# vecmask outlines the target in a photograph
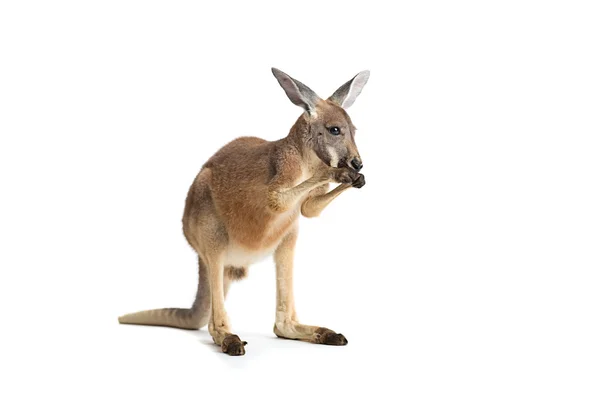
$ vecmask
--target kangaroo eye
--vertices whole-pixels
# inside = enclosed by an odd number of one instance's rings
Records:
[[[338,135],[340,134],[340,130],[339,127],[332,127],[328,128],[330,134],[334,135]]]

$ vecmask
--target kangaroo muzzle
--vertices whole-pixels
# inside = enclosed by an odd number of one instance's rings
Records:
[[[361,160],[357,157],[356,157],[352,159],[350,163],[351,165],[356,171],[360,171],[362,169],[363,165]]]

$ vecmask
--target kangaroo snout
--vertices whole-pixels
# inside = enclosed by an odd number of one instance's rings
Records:
[[[352,159],[350,164],[356,171],[360,171],[362,169],[363,165],[362,161],[357,157],[356,157]]]

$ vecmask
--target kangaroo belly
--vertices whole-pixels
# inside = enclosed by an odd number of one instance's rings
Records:
[[[225,264],[235,266],[246,266],[260,261],[272,255],[283,238],[294,228],[299,216],[299,208],[298,208],[267,218],[263,221],[248,225],[245,229],[234,230],[230,231],[230,242],[227,249],[225,259]]]
[[[216,212],[226,231],[228,242],[228,265],[241,266],[256,262],[272,254],[285,235],[293,228],[300,214],[300,209],[303,198],[299,197],[296,202],[287,210],[283,212],[274,212],[269,205],[269,183],[272,178],[271,166],[257,154],[252,157],[247,154],[252,162],[241,165],[232,158],[220,161],[216,160],[207,164],[211,170],[210,185],[211,197],[214,203]],[[290,187],[296,186],[310,177],[309,169],[302,166],[289,173],[294,174],[293,182],[288,183]],[[237,150],[243,153],[251,151],[254,147],[246,143]]]

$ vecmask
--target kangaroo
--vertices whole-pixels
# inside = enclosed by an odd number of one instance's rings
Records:
[[[365,185],[365,176],[359,173],[363,165],[355,141],[355,127],[345,110],[352,105],[368,81],[369,71],[361,72],[343,85],[326,100],[321,99],[310,88],[276,68],[272,68],[272,72],[292,103],[305,109],[286,137],[272,142],[254,137],[241,137],[224,146],[205,163],[189,189],[182,221],[184,236],[198,254],[199,277],[196,297],[191,309],[169,308],[144,311],[121,316],[118,320],[122,324],[155,325],[197,330],[208,324],[209,333],[224,353],[234,356],[244,355],[246,342],[233,332],[223,303],[231,282],[243,279],[247,274],[248,266],[270,255],[274,257],[277,281],[275,335],[281,338],[301,340],[317,344],[345,345],[349,342],[342,334],[326,328],[301,324],[296,315],[293,291],[293,267],[294,249],[298,233],[299,214],[309,218],[318,216],[331,201],[351,187],[360,188]],[[329,183],[340,184],[329,192]]]

